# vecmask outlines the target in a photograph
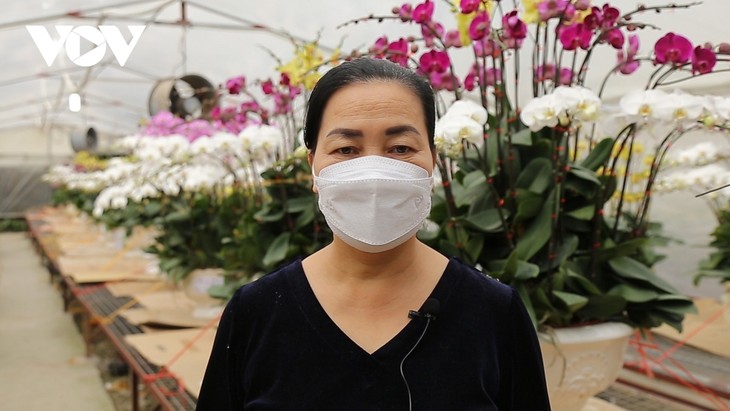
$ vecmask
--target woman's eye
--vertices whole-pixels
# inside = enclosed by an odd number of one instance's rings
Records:
[[[410,148],[408,146],[403,146],[401,145],[393,147],[392,151],[398,154],[405,154],[409,152],[410,152]]]
[[[353,147],[342,147],[338,149],[335,151],[339,154],[346,155],[353,154],[355,151]]]

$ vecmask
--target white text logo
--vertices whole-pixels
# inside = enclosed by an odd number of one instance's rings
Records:
[[[51,66],[60,52],[61,48],[64,47],[68,58],[78,66],[89,67],[98,63],[104,58],[108,45],[119,64],[124,66],[146,27],[141,25],[127,26],[133,38],[128,44],[117,26],[103,25],[97,27],[89,26],[81,26],[59,25],[55,27],[58,37],[53,39],[46,28],[42,26],[28,25],[26,27],[47,65]],[[81,54],[81,38],[95,45],[93,49]]]

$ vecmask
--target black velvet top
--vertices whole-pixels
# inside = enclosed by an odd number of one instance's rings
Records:
[[[341,331],[321,307],[306,278],[299,260],[239,289],[224,311],[201,389],[196,410],[204,411],[251,410],[409,410],[409,390],[414,411],[511,410],[540,411],[550,410],[540,350],[536,334],[519,296],[514,290],[484,275],[455,259],[451,260],[431,296],[440,302],[440,313],[430,323],[423,338],[406,360],[403,367],[408,389],[399,371],[401,361],[416,343],[428,321],[424,318],[414,318],[391,340],[372,354],[367,353]]]

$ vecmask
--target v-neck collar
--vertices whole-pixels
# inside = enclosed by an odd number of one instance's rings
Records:
[[[396,360],[399,361],[422,331],[426,321],[419,318],[412,319],[393,337],[371,354],[364,349],[349,337],[334,321],[324,309],[317,298],[306,277],[300,259],[294,263],[294,269],[287,278],[300,309],[312,327],[333,350],[343,356],[368,362],[379,363],[388,363]],[[448,263],[443,273],[428,298],[438,299],[442,307],[445,303],[455,282],[452,266],[456,261],[453,257]],[[414,311],[421,307],[413,307]]]

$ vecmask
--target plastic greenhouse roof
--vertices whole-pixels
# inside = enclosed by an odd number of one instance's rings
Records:
[[[343,22],[370,14],[388,15],[392,7],[399,5],[404,0],[273,0],[261,1],[239,0],[192,1],[172,0],[24,0],[3,1],[3,12],[0,18],[0,48],[4,51],[0,71],[0,133],[27,127],[74,129],[94,127],[103,132],[119,135],[133,132],[147,113],[149,95],[158,80],[190,74],[202,75],[216,85],[233,76],[242,75],[252,79],[272,76],[276,63],[272,54],[286,60],[290,58],[293,49],[287,36],[309,40],[320,36],[320,44],[332,48],[342,41],[344,51],[366,47],[385,32],[390,38],[418,32],[399,23],[369,23],[337,28]],[[54,25],[84,26],[112,25],[118,28],[128,42],[131,38],[127,25],[146,25],[125,66],[121,66],[109,49],[98,64],[88,67],[76,66],[62,50],[49,68],[27,29],[27,24],[44,26],[52,38],[57,38]],[[730,28],[727,24],[730,8],[728,0],[707,0],[690,10],[648,15],[641,20],[660,26],[663,32],[672,31],[683,34],[695,43],[730,41]],[[730,77],[716,74],[699,83],[699,87],[718,93],[730,93]],[[68,95],[78,91],[82,100],[81,111],[74,113],[68,109]],[[642,86],[627,78],[613,85],[609,94]],[[641,34],[643,52],[648,49],[661,32],[649,30]],[[625,12],[636,6],[636,1],[621,0],[610,2]],[[436,0],[438,11],[449,13],[440,0]],[[648,5],[666,4],[670,2],[644,1]],[[82,52],[92,50],[89,44],[82,44]],[[606,70],[613,65],[614,54],[606,64]]]

